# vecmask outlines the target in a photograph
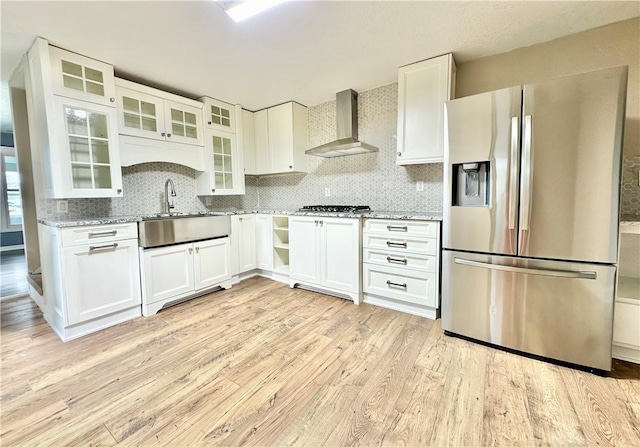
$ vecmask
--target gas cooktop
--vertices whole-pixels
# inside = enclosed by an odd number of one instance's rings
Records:
[[[313,205],[311,206],[304,206],[298,210],[300,211],[321,212],[343,212],[348,213],[363,212],[367,212],[371,210],[369,206],[343,205]]]

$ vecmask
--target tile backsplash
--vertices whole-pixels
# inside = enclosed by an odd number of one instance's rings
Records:
[[[168,163],[149,163],[122,168],[123,180],[123,197],[110,199],[69,199],[69,213],[56,214],[56,200],[40,199],[39,216],[47,218],[63,218],[115,216],[158,213],[163,211],[164,183],[169,177],[173,180],[177,195],[173,200],[177,211],[198,211],[222,209],[272,209],[293,210],[305,205],[322,204],[345,204],[368,205],[375,210],[432,212],[442,213],[443,167],[442,163],[406,166],[396,166],[397,82],[360,93],[358,103],[359,139],[380,149],[377,153],[332,158],[308,157],[308,173],[258,177],[245,177],[246,194],[241,196],[196,197],[196,171],[184,166]],[[314,147],[336,139],[336,102],[331,101],[308,108],[309,147]],[[640,215],[640,188],[638,184],[639,156],[624,157],[621,214]],[[416,191],[416,181],[424,181],[424,191]],[[324,196],[328,187],[331,196]]]

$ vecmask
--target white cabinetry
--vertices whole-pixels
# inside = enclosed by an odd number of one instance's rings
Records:
[[[363,236],[363,274],[364,302],[378,305],[435,319],[439,305],[440,277],[440,222],[401,220],[365,219]]]
[[[238,119],[240,129],[237,130],[237,134],[242,135],[242,143],[239,145],[242,151],[243,157],[244,173],[247,175],[257,175],[256,160],[256,137],[254,119],[254,113],[246,110],[241,110],[241,119]]]
[[[45,318],[62,340],[66,341],[139,316],[141,300],[137,237],[137,226],[134,222],[125,224],[75,227],[59,229],[40,224],[40,234],[42,250],[43,285],[45,306],[44,311]]]
[[[230,239],[231,247],[231,274],[236,275],[250,271],[257,268],[256,257],[256,216],[252,214],[247,214],[243,215],[231,215],[231,235]]]
[[[330,218],[324,217],[290,216],[289,221],[290,274],[290,286],[293,287],[298,284],[316,287],[334,294],[348,295],[355,303],[359,305],[361,296],[360,257],[360,220],[351,218]]]
[[[444,102],[453,98],[455,86],[455,63],[451,54],[441,56],[399,68],[398,75],[398,118],[397,141],[397,155],[396,164],[401,165],[442,162],[444,158]]]
[[[256,222],[255,226],[256,230],[256,256],[257,268],[268,271],[273,271],[273,243],[272,222],[271,215],[258,214],[256,217]]]
[[[229,238],[225,237],[203,241],[156,248],[141,249],[142,291],[142,313],[146,316],[153,315],[168,304],[207,293],[214,287],[220,287],[227,289],[231,287],[231,263]]]
[[[614,316],[613,351],[613,357],[631,362],[640,363],[640,222],[621,222],[620,229],[620,243],[618,269],[618,282],[616,290],[616,298]]]
[[[168,162],[186,165],[200,171],[204,169],[202,145],[204,141],[202,119],[203,103],[122,79],[116,79],[116,91],[118,114],[118,130],[120,135],[121,163],[125,166],[148,162]]]
[[[245,194],[244,172],[242,152],[237,148],[236,135],[215,130],[207,129],[206,135],[204,159],[205,163],[205,170],[197,175],[196,180],[197,195],[224,195]]]
[[[45,40],[38,38],[28,53],[28,68],[25,72],[31,146],[38,149],[34,154],[34,160],[42,165],[44,196],[50,198],[85,198],[122,196],[122,181],[121,177],[114,93],[113,68],[101,62],[49,46]]]
[[[307,108],[294,102],[289,102],[275,107],[259,111],[254,114],[255,146],[255,155],[256,163],[254,175],[261,175],[300,172],[307,172],[307,158],[305,154],[308,144]]]
[[[204,103],[204,113],[205,127],[211,129],[236,134],[236,113],[238,110],[236,106],[208,97],[203,97],[199,99]]]

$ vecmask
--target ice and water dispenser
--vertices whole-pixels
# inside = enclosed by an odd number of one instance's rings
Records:
[[[452,205],[469,207],[478,206],[488,206],[490,187],[489,181],[490,175],[490,165],[489,161],[481,161],[479,162],[474,162],[455,164],[452,165]]]

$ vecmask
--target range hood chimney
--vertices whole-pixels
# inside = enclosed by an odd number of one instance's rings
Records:
[[[328,158],[374,152],[378,152],[378,148],[359,141],[358,136],[357,100],[358,94],[354,90],[349,89],[336,94],[337,136],[337,140],[331,142],[305,151],[307,155],[319,156]]]

